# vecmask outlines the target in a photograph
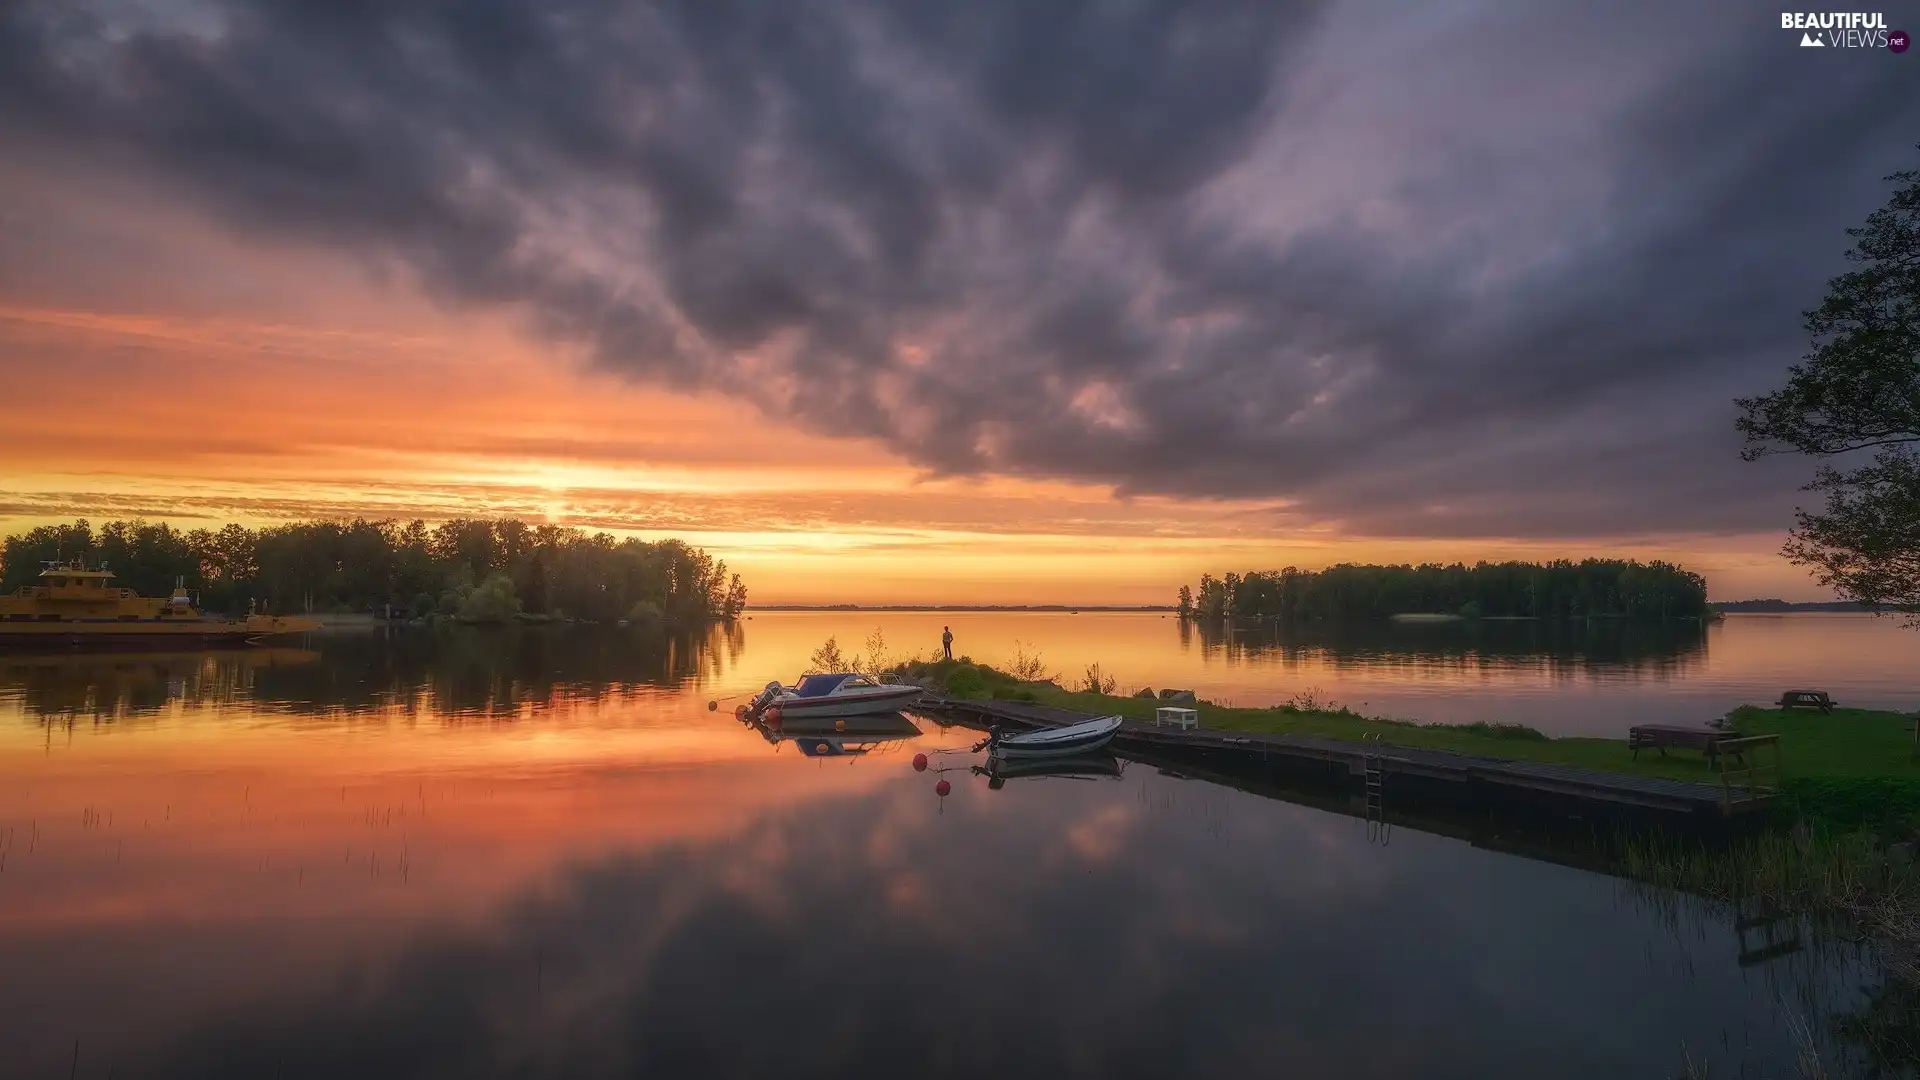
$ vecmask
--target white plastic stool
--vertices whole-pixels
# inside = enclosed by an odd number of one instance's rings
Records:
[[[1197,710],[1191,708],[1168,706],[1156,707],[1155,720],[1156,727],[1167,722],[1183,729],[1198,726]]]

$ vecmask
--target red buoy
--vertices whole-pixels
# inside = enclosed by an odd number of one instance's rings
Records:
[[[835,727],[837,731],[846,731],[846,720],[835,720]]]
[[[924,772],[928,766],[928,759],[925,753],[916,753],[912,760],[912,767],[917,772]]]
[[[735,712],[736,719],[744,720],[748,713],[748,707],[744,705],[737,705]]]
[[[947,781],[943,779],[936,783],[935,788],[936,795],[943,798],[947,796],[951,790],[951,784]]]
[[[717,711],[717,700],[710,700],[708,704],[708,708],[710,712]]]

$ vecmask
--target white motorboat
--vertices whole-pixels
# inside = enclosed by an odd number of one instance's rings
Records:
[[[1116,715],[1097,718],[1068,726],[1004,736],[996,726],[984,745],[993,756],[1004,759],[1059,757],[1085,753],[1104,747],[1121,728],[1122,718]]]
[[[762,716],[777,708],[782,719],[830,716],[857,716],[898,711],[922,695],[924,689],[916,685],[884,682],[874,676],[855,673],[824,673],[804,676],[792,687],[770,682],[754,700],[748,711],[754,717]]]

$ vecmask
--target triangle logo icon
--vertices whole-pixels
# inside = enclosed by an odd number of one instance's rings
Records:
[[[1824,42],[1808,33],[1803,33],[1803,37],[1800,43],[1801,47],[1824,47]]]

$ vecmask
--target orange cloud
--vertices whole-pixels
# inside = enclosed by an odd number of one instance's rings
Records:
[[[16,307],[0,308],[0,360],[11,371],[10,398],[36,405],[9,416],[12,437],[0,445],[0,525],[9,529],[70,517],[146,516],[193,526],[234,519],[256,524],[298,517],[512,515],[647,536],[675,534],[710,548],[748,576],[756,602],[1168,603],[1176,586],[1204,571],[1356,561],[1558,556],[1606,551],[1683,557],[1706,568],[1724,595],[1730,570],[1738,594],[1807,592],[1772,554],[1773,537],[1572,545],[1483,540],[1366,539],[1342,535],[1335,523],[1299,521],[1280,503],[1117,499],[1103,487],[1020,479],[933,478],[870,443],[810,436],[717,398],[640,388],[554,355],[497,321],[449,318],[421,307],[406,332],[369,318],[370,329],[322,329],[305,323]]]

